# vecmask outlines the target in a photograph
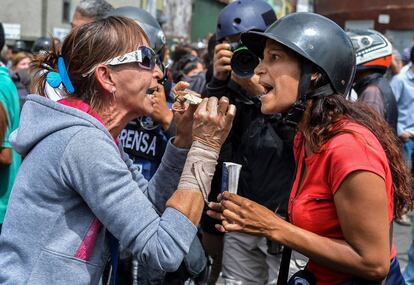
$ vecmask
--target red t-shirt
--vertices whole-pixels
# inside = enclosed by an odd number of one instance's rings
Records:
[[[343,181],[350,173],[359,170],[364,170],[375,173],[385,180],[388,199],[388,211],[390,224],[393,218],[393,196],[394,192],[391,172],[386,155],[381,145],[373,133],[363,126],[347,121],[343,127],[355,133],[347,133],[339,134],[329,140],[322,148],[320,152],[304,157],[305,152],[300,133],[296,136],[294,144],[295,157],[298,162],[297,171],[289,201],[289,218],[294,225],[325,237],[337,239],[344,239],[334,203],[333,197]],[[317,285],[332,285],[348,279],[352,276],[318,264],[310,260],[306,268],[316,276]],[[307,165],[301,192],[297,195],[303,162]],[[391,254],[391,258],[395,257],[396,253],[394,245]]]

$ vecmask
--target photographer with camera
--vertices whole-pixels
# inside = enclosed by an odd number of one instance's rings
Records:
[[[260,97],[264,92],[264,88],[258,84],[258,76],[253,74],[254,66],[258,64],[258,58],[245,47],[240,44],[240,34],[249,30],[263,31],[276,20],[276,15],[271,6],[262,0],[238,0],[226,6],[221,12],[218,19],[216,34],[216,43],[213,64],[213,77],[206,87],[207,96],[227,96],[231,102],[237,106],[238,111],[235,118],[232,130],[221,151],[212,186],[211,200],[216,198],[220,188],[222,166],[222,162],[227,161],[237,163],[242,165],[238,190],[238,194],[263,205],[282,216],[286,216],[288,199],[294,168],[292,145],[293,136],[290,131],[279,119],[278,115],[263,115],[260,110],[261,106]],[[224,245],[222,265],[222,275],[227,284],[275,284],[281,257],[281,246],[276,243],[269,243],[266,238],[240,233],[225,233],[224,238]],[[214,223],[204,216],[202,223],[203,229],[203,241],[209,245],[209,239],[215,239],[219,247],[218,234],[213,227]]]

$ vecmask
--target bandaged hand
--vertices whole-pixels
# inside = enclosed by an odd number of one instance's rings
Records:
[[[189,152],[187,158],[178,187],[179,190],[186,190],[201,191],[204,199],[206,201],[211,189],[211,183],[215,170],[220,149],[230,131],[236,110],[235,106],[230,104],[227,98],[223,96],[219,101],[214,97],[203,99],[199,106],[194,114],[194,120],[192,133],[193,139],[193,143]]]
[[[235,106],[229,103],[228,97],[222,97],[219,102],[216,97],[209,97],[211,98],[206,98],[201,102],[194,115],[193,132],[192,130],[193,141],[196,141],[219,152],[221,147],[228,135],[230,131],[236,110]]]

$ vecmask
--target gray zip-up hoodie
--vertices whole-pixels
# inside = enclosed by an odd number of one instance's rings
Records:
[[[196,234],[196,228],[184,215],[172,208],[165,209],[165,203],[177,186],[188,150],[179,149],[169,143],[159,168],[152,180],[148,182],[139,174],[125,154],[121,153],[109,133],[99,121],[84,112],[36,95],[29,95],[22,112],[19,129],[14,132],[11,140],[15,149],[25,157],[15,181],[0,238],[0,284],[97,284],[110,254],[109,250],[107,228],[120,242],[121,246],[129,249],[143,262],[166,271],[174,271],[180,264]],[[91,249],[91,229],[96,227],[96,217],[102,224]]]

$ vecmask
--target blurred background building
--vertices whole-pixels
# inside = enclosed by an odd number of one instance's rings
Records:
[[[13,0],[1,0],[0,5],[0,21],[5,25],[6,38],[10,41],[20,39],[27,41],[32,41],[41,36],[47,36],[51,35],[61,39],[67,34],[70,29],[70,22],[76,6],[80,0],[21,0],[17,1]],[[149,11],[156,17],[159,10],[158,18],[162,21],[166,21],[161,12],[164,9],[166,0],[108,0],[115,7],[130,5],[141,7],[145,7]]]
[[[5,23],[6,35],[9,43],[13,43],[14,40],[21,39],[30,42],[41,36],[47,36],[51,35],[62,39],[68,32],[70,28],[70,22],[76,6],[80,0],[1,0],[0,7],[0,22]],[[130,5],[146,9],[157,18],[164,28],[169,39],[176,38],[188,41],[196,41],[203,38],[210,33],[215,32],[217,17],[221,9],[232,0],[107,0],[115,7]],[[296,10],[296,6],[301,10],[311,11],[313,7],[312,0],[267,0],[274,8],[279,17]]]
[[[315,0],[314,7],[314,11],[330,18],[344,28],[368,28],[377,30],[385,34],[393,43],[396,48],[400,51],[413,44],[414,28],[414,0],[349,0],[345,1],[327,0]]]
[[[275,10],[278,17],[296,11],[313,11],[329,17],[344,28],[372,28],[386,34],[400,51],[413,44],[414,30],[414,0],[284,0],[266,0]],[[157,17],[165,30],[169,40],[190,41],[195,42],[204,38],[215,30],[217,17],[222,7],[235,0],[107,0],[115,7],[128,5],[137,6],[145,9]],[[52,35],[62,39],[69,30],[71,18],[79,0],[1,0],[0,9],[0,21],[6,24],[6,31],[9,42],[18,39],[32,41],[41,36]]]

